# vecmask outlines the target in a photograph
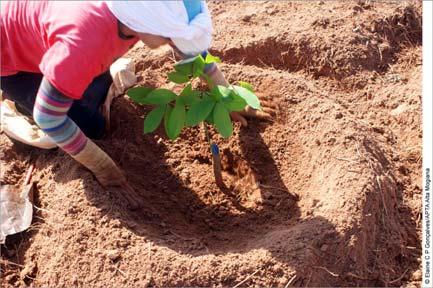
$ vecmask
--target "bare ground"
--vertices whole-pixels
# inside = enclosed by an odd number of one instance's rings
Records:
[[[115,195],[110,195],[101,188],[91,174],[60,151],[42,151],[13,143],[4,135],[0,135],[2,184],[20,184],[29,162],[35,163],[37,184],[35,220],[30,230],[9,238],[1,253],[2,285],[100,286],[233,286],[242,282],[242,286],[420,286],[421,126],[421,6],[419,1],[325,1],[210,3],[215,22],[215,41],[211,52],[223,58],[222,69],[231,81],[242,80],[252,82],[263,99],[271,99],[279,110],[273,122],[250,121],[248,128],[236,127],[234,136],[228,141],[214,137],[222,149],[224,174],[229,189],[222,191],[214,184],[208,148],[199,129],[188,130],[172,144],[160,131],[153,135],[142,135],[142,121],[149,108],[137,106],[126,97],[119,97],[113,104],[112,132],[98,143],[124,170],[130,182],[147,203],[141,211],[129,212]],[[136,60],[140,85],[155,86],[165,85],[165,73],[170,70],[173,60],[170,53],[137,47],[128,54]]]

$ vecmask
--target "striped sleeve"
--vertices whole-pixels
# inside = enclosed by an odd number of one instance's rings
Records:
[[[66,115],[73,103],[73,99],[67,97],[59,91],[44,78],[43,79],[38,91],[33,112],[33,117],[37,125],[63,150],[67,153],[72,155],[76,155],[86,146],[87,138],[77,125]]]

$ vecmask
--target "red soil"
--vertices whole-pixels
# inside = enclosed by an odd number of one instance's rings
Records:
[[[224,174],[229,189],[222,191],[214,184],[209,148],[200,129],[189,129],[174,143],[166,139],[162,129],[151,135],[142,135],[143,117],[150,109],[135,104],[125,96],[114,100],[111,133],[98,143],[124,170],[131,184],[147,203],[141,211],[131,212],[116,197],[103,190],[91,174],[61,151],[43,151],[12,143],[5,135],[0,135],[2,159],[1,184],[19,184],[30,162],[35,162],[37,186],[35,220],[29,231],[9,238],[2,250],[2,284],[13,286],[35,285],[66,286],[233,286],[249,277],[242,286],[420,286],[421,124],[421,2],[324,1],[264,2],[247,2],[211,3],[215,22],[216,36],[212,51],[223,59],[222,69],[231,81],[242,80],[252,82],[263,99],[271,99],[278,108],[276,119],[271,122],[250,121],[247,128],[236,126],[234,136],[227,140],[213,136],[222,151]],[[137,63],[140,85],[155,86],[165,85],[165,73],[171,69],[173,61],[169,53],[136,47],[129,54]]]

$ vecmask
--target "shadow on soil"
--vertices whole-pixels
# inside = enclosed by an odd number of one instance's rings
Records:
[[[155,235],[157,242],[164,238],[168,244],[173,240],[173,248],[179,249],[179,241],[187,239],[194,239],[206,242],[202,252],[193,247],[182,252],[196,255],[212,253],[226,252],[238,249],[243,246],[258,234],[263,233],[277,224],[288,225],[299,218],[299,209],[293,196],[282,180],[277,167],[269,151],[259,133],[259,126],[244,130],[240,134],[243,154],[250,167],[255,167],[255,174],[262,175],[260,183],[277,188],[272,191],[260,189],[263,202],[258,209],[247,207],[241,203],[237,202],[235,192],[229,190],[221,191],[212,183],[213,191],[208,192],[219,194],[232,204],[229,209],[204,203],[196,193],[189,188],[172,172],[173,168],[167,163],[165,154],[169,151],[164,145],[158,144],[153,135],[137,135],[137,131],[141,131],[142,120],[138,117],[141,113],[129,113],[121,110],[121,115],[129,115],[120,120],[110,138],[112,143],[121,139],[128,139],[129,144],[113,145],[128,150],[127,152],[113,151],[113,147],[106,141],[102,144],[122,167],[127,175],[132,186],[140,193],[144,200],[144,207],[142,211],[128,212],[124,214],[124,223],[131,226],[134,232],[148,236]],[[123,103],[118,106],[125,107],[129,104]],[[280,209],[274,209],[277,202]],[[128,101],[122,99],[118,101]],[[202,155],[206,157],[211,155]]]

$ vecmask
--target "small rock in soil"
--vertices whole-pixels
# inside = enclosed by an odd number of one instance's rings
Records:
[[[179,175],[179,176],[182,180],[183,181],[187,183],[188,183],[192,182],[190,180],[190,172],[188,172],[185,168]]]
[[[9,276],[8,274],[5,278],[6,282],[10,284],[14,284],[12,283],[16,282],[16,274],[10,274]]]
[[[288,282],[289,280],[285,277],[281,277],[283,278],[280,278],[278,282],[279,282],[280,285],[285,286]]]
[[[322,252],[326,252],[328,250],[329,246],[330,245],[324,244],[323,244],[320,249]]]
[[[244,22],[249,22],[251,20],[252,16],[253,15],[247,15],[243,17],[242,20]]]
[[[422,273],[421,270],[419,270],[415,271],[412,275],[412,280],[415,281],[420,281],[422,277]]]
[[[376,126],[372,127],[373,131],[380,134],[384,134],[385,132],[384,128]]]
[[[32,262],[26,264],[22,271],[21,270],[20,275],[21,279],[25,279],[28,276],[32,278],[34,278],[37,271],[37,267],[36,263]]]
[[[118,258],[119,260],[121,256],[119,252],[120,251],[115,250],[108,250],[106,253],[107,257],[112,261],[113,261],[113,262],[118,260]]]

